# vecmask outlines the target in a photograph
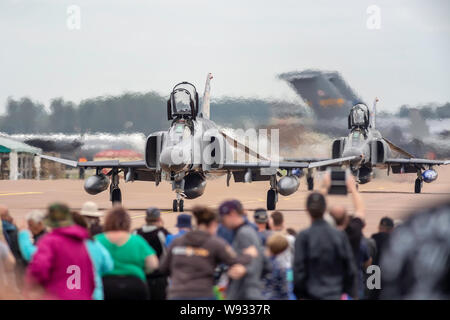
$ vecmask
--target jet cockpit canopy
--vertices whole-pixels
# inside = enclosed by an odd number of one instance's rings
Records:
[[[359,103],[355,105],[352,108],[348,117],[348,127],[349,129],[360,128],[367,129],[369,126],[369,110],[368,108],[365,104]]]
[[[198,94],[196,90],[195,86],[188,82],[181,82],[174,87],[172,91],[169,99],[167,102],[167,106],[168,120],[171,120],[175,118],[185,118],[195,119],[197,115],[198,111]]]

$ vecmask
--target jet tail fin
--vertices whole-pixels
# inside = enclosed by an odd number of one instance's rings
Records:
[[[352,106],[361,100],[348,84],[344,80],[338,72],[327,72],[316,70],[307,70],[300,72],[290,72],[279,75],[280,78],[288,82],[314,112],[319,119],[340,118],[346,117]]]
[[[380,100],[376,97],[374,100],[371,117],[371,126],[374,130],[376,127],[376,117],[377,113],[376,106],[379,101]]]
[[[210,117],[210,82],[213,77],[211,73],[208,73],[207,76],[205,87],[205,89],[202,102],[202,108],[200,113],[201,115],[201,117],[209,119]]]

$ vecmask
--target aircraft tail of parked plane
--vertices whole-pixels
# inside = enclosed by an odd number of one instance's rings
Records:
[[[344,80],[338,72],[327,72],[312,70],[306,70],[301,72],[290,72],[279,75],[279,78],[287,81],[301,97],[309,107],[311,107],[318,118],[334,118],[339,117],[343,118],[347,116],[352,106],[362,101],[352,89]]]

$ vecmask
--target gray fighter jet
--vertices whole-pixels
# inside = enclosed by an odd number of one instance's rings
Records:
[[[357,178],[357,183],[364,184],[370,181],[373,175],[373,168],[377,168],[388,169],[388,175],[391,170],[393,174],[409,173],[416,173],[417,177],[414,189],[415,193],[420,193],[424,182],[430,183],[436,180],[438,176],[437,172],[432,168],[435,166],[450,164],[450,160],[433,160],[416,158],[411,154],[397,146],[382,136],[375,126],[376,122],[376,104],[379,99],[375,99],[371,113],[366,104],[360,103],[355,104],[351,109],[348,118],[348,128],[350,131],[349,136],[340,138],[334,141],[332,145],[332,158],[336,159],[350,157],[355,157],[347,163],[352,172]],[[331,165],[326,161],[311,163],[309,168],[320,167],[325,167]]]
[[[173,211],[184,211],[184,199],[195,199],[204,193],[207,179],[222,175],[227,175],[227,186],[232,176],[236,182],[269,181],[270,187],[267,193],[267,207],[270,211],[275,209],[279,194],[286,196],[296,192],[299,186],[299,176],[294,173],[313,164],[315,160],[295,161],[280,161],[276,159],[269,159],[233,138],[220,129],[210,118],[210,82],[212,75],[208,73],[202,104],[200,108],[198,94],[194,85],[188,82],[181,82],[174,87],[167,103],[167,117],[171,123],[168,130],[150,134],[147,139],[145,150],[145,159],[136,161],[121,162],[117,160],[80,162],[43,155],[40,157],[74,167],[95,168],[96,174],[86,179],[84,186],[85,191],[93,195],[97,194],[109,188],[110,199],[113,203],[122,201],[121,191],[119,187],[119,173],[124,172],[125,182],[134,181],[153,181],[157,185],[163,180],[169,181],[177,196],[173,201]],[[234,156],[237,149],[246,155],[246,159],[252,157],[257,160],[252,161],[234,161]],[[327,160],[337,164],[347,161],[353,160],[356,156],[345,158]],[[286,170],[286,174],[282,177],[278,169]],[[107,174],[102,173],[104,168],[109,169]]]

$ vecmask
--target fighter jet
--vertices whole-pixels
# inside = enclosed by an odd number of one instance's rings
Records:
[[[269,181],[270,185],[267,195],[267,210],[275,210],[278,194],[286,196],[296,192],[299,186],[299,176],[295,173],[313,164],[313,160],[297,161],[281,161],[267,158],[246,145],[241,143],[221,130],[210,118],[210,82],[213,76],[208,73],[201,107],[199,104],[199,97],[195,86],[188,82],[181,82],[174,87],[167,102],[167,118],[170,123],[169,130],[152,133],[148,136],[145,148],[145,159],[136,161],[121,162],[117,160],[80,162],[44,155],[39,155],[43,158],[74,167],[92,168],[96,169],[96,174],[86,179],[84,188],[87,193],[94,195],[104,191],[109,188],[110,200],[114,203],[123,201],[119,185],[119,173],[124,172],[125,182],[136,181],[153,181],[157,185],[163,180],[170,182],[177,197],[173,200],[173,211],[184,211],[184,199],[195,199],[204,193],[207,179],[227,174],[227,187],[232,175],[235,182]],[[236,150],[242,151],[248,158],[253,157],[257,161],[234,161],[233,156]],[[337,163],[353,160],[355,156],[342,159],[332,159],[331,163]],[[286,172],[284,176],[280,175],[279,168]],[[105,168],[109,170],[106,174],[102,173]]]
[[[369,182],[373,175],[373,168],[378,168],[387,169],[388,175],[391,170],[393,174],[410,173],[416,173],[417,177],[414,188],[414,193],[420,193],[423,186],[423,182],[430,183],[436,180],[438,176],[437,172],[432,168],[435,166],[450,164],[450,160],[432,160],[416,158],[411,154],[382,137],[381,133],[376,128],[376,105],[379,99],[375,99],[371,113],[365,103],[357,103],[352,107],[348,116],[348,128],[350,131],[349,136],[340,138],[334,141],[332,145],[332,159],[351,157],[355,158],[349,161],[348,165],[359,184],[364,184]],[[310,163],[309,168],[322,167],[331,166],[327,161]]]

